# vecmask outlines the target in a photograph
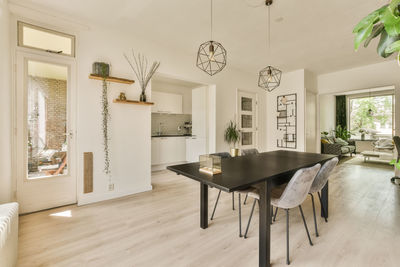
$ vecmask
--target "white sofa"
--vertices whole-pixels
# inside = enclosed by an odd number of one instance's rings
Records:
[[[13,267],[17,265],[18,241],[18,203],[9,203],[0,205],[0,267]]]

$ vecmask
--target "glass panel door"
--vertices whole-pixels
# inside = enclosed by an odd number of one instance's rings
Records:
[[[238,114],[239,118],[238,119],[238,123],[241,134],[240,147],[245,149],[248,148],[253,148],[257,146],[257,130],[256,107],[256,94],[242,91],[238,91]]]
[[[26,87],[27,93],[27,112],[26,116],[27,120],[27,165],[27,178],[30,179],[68,174],[68,166],[67,162],[68,146],[67,130],[68,126],[67,118],[68,96],[67,90],[68,72],[68,67],[31,60],[27,60],[27,67]]]

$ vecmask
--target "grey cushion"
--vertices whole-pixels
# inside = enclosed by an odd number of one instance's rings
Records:
[[[213,155],[218,156],[222,158],[231,158],[231,157],[230,153],[226,152],[221,152],[217,153],[210,154]]]
[[[341,149],[341,154],[345,154],[350,153],[350,149],[348,147],[344,146],[342,146]]]
[[[241,152],[242,155],[252,155],[257,154],[259,153],[257,149],[243,149]]]
[[[349,143],[344,140],[340,138],[336,138],[335,141],[335,143],[342,144],[340,145],[347,146]]]
[[[338,162],[338,158],[334,158],[326,162],[321,168],[315,178],[310,189],[309,193],[313,193],[321,191],[327,182],[330,175],[337,164]]]
[[[317,174],[321,167],[320,163],[314,166],[309,168],[304,168],[297,171],[289,182],[285,189],[279,198],[272,196],[271,200],[271,204],[276,207],[280,208],[289,209],[296,207],[303,203],[306,198],[308,194],[312,184]]]

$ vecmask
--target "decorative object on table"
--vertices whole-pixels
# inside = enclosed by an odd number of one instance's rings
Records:
[[[110,165],[109,140],[109,125],[111,117],[109,112],[108,91],[108,85],[106,79],[109,75],[109,65],[104,63],[100,64],[101,68],[101,70],[100,74],[103,78],[102,87],[102,128],[103,132],[104,166],[104,172],[109,176],[111,172]]]
[[[395,166],[395,176],[391,178],[391,181],[392,183],[400,185],[400,137],[398,136],[394,136],[393,139],[394,143],[396,147],[397,153],[397,159],[394,159],[389,163]]]
[[[340,138],[346,141],[351,138],[351,132],[347,130],[347,127],[343,127],[340,125],[338,125],[335,130],[335,136],[336,138]]]
[[[212,76],[219,72],[223,70],[226,65],[227,57],[227,53],[225,49],[222,44],[213,40],[213,0],[211,0],[211,37],[210,41],[205,42],[201,44],[198,50],[196,66],[211,76]]]
[[[365,136],[367,132],[365,129],[359,129],[359,133],[361,134],[361,140],[364,141],[365,140]]]
[[[92,74],[94,74],[103,77],[108,77],[110,73],[110,65],[106,63],[102,62],[94,62],[92,65]]]
[[[391,0],[389,3],[374,11],[364,18],[357,24],[353,30],[355,35],[354,46],[357,51],[362,42],[364,42],[364,47],[368,46],[372,39],[380,36],[380,40],[377,48],[377,52],[381,57],[386,58],[392,55],[393,53],[398,52],[397,57],[398,62],[400,65],[400,0]]]
[[[258,86],[270,92],[280,86],[282,71],[276,68],[269,65],[261,70],[259,73]],[[267,7],[268,13],[268,18],[267,39],[267,47],[268,55],[270,55],[270,45],[270,25],[271,27],[270,18],[270,6],[272,5],[273,1],[274,0],[266,0],[265,2]]]
[[[232,121],[230,121],[225,131],[224,136],[225,141],[231,146],[230,152],[232,157],[235,157],[239,155],[239,150],[236,146],[237,144],[240,140],[240,132],[238,128],[236,123]]]
[[[290,94],[288,95],[282,95],[277,97],[277,110],[278,114],[277,119],[277,129],[279,138],[277,140],[277,147],[284,148],[291,148],[296,149],[297,145],[297,94]]]
[[[127,100],[126,95],[124,92],[121,92],[118,98],[118,99],[122,101],[126,101]]]
[[[140,97],[140,101],[142,102],[146,102],[146,96],[145,92],[148,84],[150,80],[157,70],[160,65],[160,62],[156,61],[154,61],[152,65],[148,69],[148,59],[143,55],[139,53],[139,54],[135,55],[134,51],[132,49],[132,54],[133,60],[129,58],[125,53],[124,56],[128,62],[135,74],[138,80],[142,91]]]
[[[221,157],[216,155],[200,155],[199,158],[200,166],[199,171],[200,169],[200,172],[206,173],[211,175],[218,174],[222,173],[221,162]]]

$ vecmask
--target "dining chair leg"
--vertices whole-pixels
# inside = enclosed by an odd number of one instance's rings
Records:
[[[286,245],[286,262],[288,266],[290,264],[289,255],[289,209],[286,209],[286,242],[287,240]]]
[[[238,200],[239,204],[238,202],[239,210],[239,237],[242,237],[241,224],[241,195],[242,194],[238,193]]]
[[[270,211],[270,223],[272,226],[273,222],[273,218],[274,212],[273,211],[273,207],[271,204]]]
[[[234,192],[232,192],[232,210],[235,210],[234,195]]]
[[[256,202],[257,202],[257,199],[254,199],[254,200],[251,211],[250,215],[246,229],[244,236],[244,238],[247,238],[247,235],[251,221],[253,214]]]
[[[278,211],[278,207],[276,207],[275,212],[273,218],[274,223],[276,220],[277,213]]]
[[[303,221],[306,231],[309,241],[310,245],[313,246],[313,243],[312,243],[310,235],[308,229],[305,219],[301,205],[299,205],[300,212],[302,217]]]
[[[315,208],[314,198],[313,194],[310,194],[312,202],[313,213],[314,219],[315,228],[316,236],[318,237],[319,235],[317,225],[316,215]]]
[[[213,219],[216,209],[220,196],[221,192],[221,191],[220,189],[214,206],[211,218],[210,220],[214,220]]]
[[[320,192],[317,192],[320,202],[321,206],[321,209],[326,223],[327,222],[328,222],[326,214],[325,206],[324,208],[323,203],[322,201]]]
[[[245,199],[243,204],[246,205],[247,197],[248,199],[248,194],[246,194]]]

